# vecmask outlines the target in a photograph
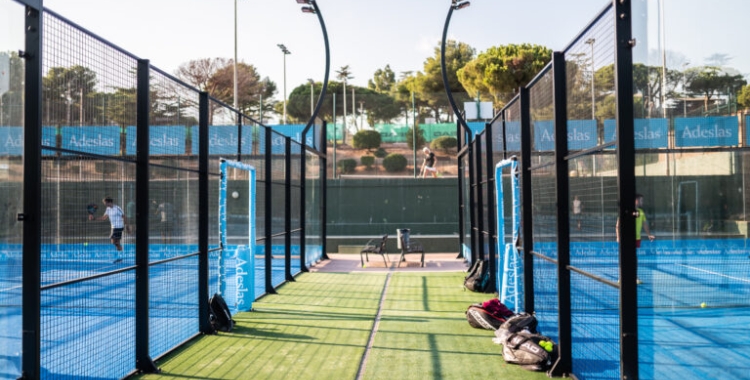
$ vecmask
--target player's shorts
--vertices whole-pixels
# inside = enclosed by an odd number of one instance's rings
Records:
[[[640,248],[641,246],[641,239],[636,239],[635,244],[636,248]]]
[[[434,167],[430,167],[426,166],[425,168],[425,172],[435,172],[438,170]]]
[[[112,228],[111,232],[110,239],[115,239],[120,240],[122,237],[123,228]]]

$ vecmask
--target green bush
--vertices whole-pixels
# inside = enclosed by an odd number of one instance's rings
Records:
[[[371,156],[362,156],[360,160],[362,165],[366,166],[369,170],[372,167],[375,161],[375,157]]]
[[[426,140],[424,136],[424,130],[417,126],[416,135],[416,145],[417,149],[421,149],[422,147],[426,145]],[[414,149],[413,138],[413,131],[412,133],[413,128],[409,128],[406,134],[406,140],[408,148]]]
[[[401,154],[396,153],[392,153],[388,155],[383,159],[383,165],[386,171],[391,172],[397,172],[401,171],[405,169],[407,164],[407,159]]]
[[[432,141],[430,144],[430,149],[435,150],[440,149],[446,152],[450,149],[458,147],[458,142],[456,138],[451,136],[440,136]]]
[[[353,173],[354,172],[357,165],[356,160],[354,159],[343,159],[337,163],[340,173],[345,174]]]
[[[363,130],[356,133],[353,138],[352,142],[352,146],[356,149],[364,149],[371,150],[380,147],[381,141],[381,136],[379,132],[371,130]]]
[[[374,155],[375,157],[382,158],[386,157],[387,153],[383,148],[379,148],[375,151]]]

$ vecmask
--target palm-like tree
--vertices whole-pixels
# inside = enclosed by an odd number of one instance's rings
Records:
[[[342,143],[346,145],[346,97],[347,99],[346,84],[348,79],[353,79],[353,76],[351,76],[349,65],[345,65],[340,68],[337,72],[337,78],[341,80],[343,84],[343,116]]]

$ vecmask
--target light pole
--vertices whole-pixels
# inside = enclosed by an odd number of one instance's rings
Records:
[[[328,36],[327,34],[326,27],[319,8],[315,0],[296,0],[298,4],[305,4],[301,9],[303,13],[316,14],[320,24],[324,40],[326,65],[325,70],[324,79],[322,83],[322,87],[317,104],[303,132],[303,135],[310,128],[322,105],[327,90],[330,67],[330,57]],[[334,142],[335,140],[335,128],[334,130]]]
[[[237,57],[237,0],[235,0],[234,3],[234,50],[233,73],[233,106],[236,111],[238,108],[238,80]]]
[[[591,45],[591,102],[592,102],[591,106],[591,110],[592,114],[591,113],[592,120],[596,120],[595,113],[595,76],[594,53],[594,48],[595,38],[590,38],[585,41],[585,43]]]
[[[286,87],[286,56],[291,53],[284,44],[277,44],[283,54],[283,93],[284,97],[283,104],[283,124],[286,125],[287,121],[287,110]]]
[[[308,83],[310,84],[310,98],[311,116],[311,118],[314,112],[314,97],[313,93],[314,89],[314,83],[313,79],[308,79]]]
[[[469,6],[471,2],[467,1],[451,0],[451,5],[444,26],[441,45],[441,68],[444,87],[451,107],[459,123],[464,128],[465,132],[470,130],[459,110],[452,95],[448,81],[445,59],[447,33],[453,11],[462,9]]]

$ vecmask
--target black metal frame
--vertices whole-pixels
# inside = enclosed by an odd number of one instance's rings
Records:
[[[43,16],[41,0],[36,4],[26,5],[25,29],[26,33],[25,51],[20,54],[25,61],[24,143],[24,185],[23,212],[17,216],[18,221],[23,221],[23,299],[22,345],[23,351],[22,364],[23,378],[35,379],[40,377],[41,325],[41,228],[41,180],[42,176],[41,159],[42,121],[42,42]]]
[[[571,271],[618,288],[620,293],[620,377],[624,379],[637,379],[639,375],[638,360],[637,261],[635,245],[635,176],[633,171],[635,159],[633,103],[632,50],[635,42],[632,38],[632,19],[631,0],[613,0],[581,31],[564,51],[568,50],[613,8],[615,9],[616,64],[617,141],[568,155],[566,139],[555,139],[554,161],[533,167],[531,163],[532,132],[529,89],[552,68],[553,72],[555,123],[555,136],[567,136],[567,108],[565,52],[555,52],[552,63],[543,69],[493,120],[506,121],[505,112],[516,100],[520,101],[521,115],[521,163],[524,281],[524,305],[527,312],[535,312],[534,275],[534,259],[539,258],[553,263],[557,267],[559,349],[560,357],[548,373],[551,376],[573,376],[572,339]],[[599,151],[615,145],[618,165],[619,213],[621,233],[619,260],[621,284],[605,281],[570,265],[570,230],[569,211],[567,207],[557,207],[557,235],[558,257],[553,259],[534,252],[531,170],[555,166],[557,205],[566,204],[569,197],[569,183],[568,162],[577,157]],[[494,149],[502,149],[504,156],[508,146],[494,147],[491,141],[481,141],[484,136],[480,135],[460,145],[459,170],[464,170],[463,160],[468,154],[470,191],[468,203],[463,192],[463,178],[459,174],[459,221],[463,217],[464,207],[470,207],[471,221],[471,246],[473,258],[482,250],[483,205],[493,206],[491,196],[484,200],[481,191],[483,164],[488,172],[488,183],[499,178],[491,179],[492,154]],[[487,224],[491,227],[493,219],[497,217],[493,208],[487,208],[491,214]],[[461,236],[459,241],[463,243],[463,222],[459,229]],[[491,275],[495,277],[497,268],[492,268]],[[491,134],[491,124],[484,131]],[[484,164],[479,156],[486,156]],[[457,131],[461,134],[461,123]]]
[[[16,216],[23,229],[22,317],[21,340],[23,354],[21,358],[22,379],[37,379],[41,377],[42,332],[41,328],[42,296],[44,290],[127,272],[133,273],[135,280],[135,340],[133,348],[135,356],[133,372],[153,373],[159,371],[149,353],[150,339],[149,316],[150,266],[192,257],[198,257],[198,330],[195,335],[214,332],[208,318],[209,283],[210,197],[209,185],[211,178],[209,147],[209,102],[213,101],[237,114],[237,126],[241,135],[243,115],[230,107],[151,65],[148,59],[141,59],[53,12],[44,9],[41,0],[16,0],[25,6],[25,46],[18,56],[24,60],[24,94],[23,211]],[[136,62],[136,132],[138,137],[135,157],[108,156],[86,153],[89,157],[118,161],[135,167],[135,200],[149,200],[150,167],[159,166],[151,162],[149,141],[151,74],[160,73],[170,80],[196,93],[198,101],[199,146],[197,170],[189,169],[198,174],[198,252],[158,261],[149,261],[149,201],[136,201],[135,264],[111,271],[62,282],[41,286],[42,234],[42,150],[49,149],[75,154],[81,153],[42,144],[43,99],[42,95],[43,61],[43,33],[45,12]],[[290,204],[291,190],[291,139],[287,138],[286,149],[286,179],[285,241],[287,281],[293,281],[290,271],[291,249],[291,209]],[[266,259],[270,261],[272,244],[270,188],[272,180],[271,165],[271,139],[266,137],[265,168],[266,193],[269,197],[266,205]],[[304,178],[304,152],[313,152],[322,158],[321,178],[325,179],[325,138],[321,147],[308,147],[303,139],[300,143],[303,150],[300,159]],[[319,202],[322,233],[325,234],[325,197]],[[276,292],[271,285],[271,265],[267,262],[267,294]],[[304,207],[300,213],[302,229],[293,231],[302,233],[301,249],[304,253]],[[301,201],[304,206],[305,189],[304,180],[301,185]],[[326,189],[326,180],[321,180],[320,187],[324,197]],[[237,146],[237,158],[242,159],[242,143]],[[261,125],[268,137],[272,133],[269,127]],[[325,237],[322,236],[323,257],[327,259],[325,252]],[[307,272],[302,254],[302,270]],[[325,133],[325,121],[320,129]]]

